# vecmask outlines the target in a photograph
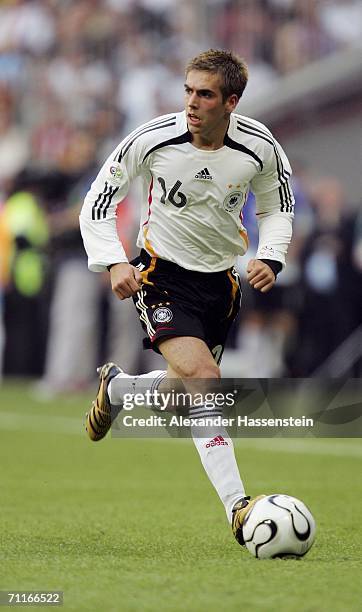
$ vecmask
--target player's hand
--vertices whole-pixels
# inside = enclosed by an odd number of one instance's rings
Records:
[[[136,294],[141,287],[142,281],[142,277],[140,271],[129,263],[119,263],[112,266],[110,270],[110,275],[112,290],[117,297],[121,300],[128,298]]]
[[[248,264],[247,269],[247,280],[252,287],[264,293],[268,292],[272,288],[275,283],[275,276],[273,270],[265,263],[259,260],[255,259],[251,259]]]

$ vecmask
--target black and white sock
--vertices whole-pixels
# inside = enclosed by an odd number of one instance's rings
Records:
[[[165,378],[167,374],[167,370],[156,370],[137,376],[132,376],[124,373],[120,373],[111,380],[108,386],[108,394],[111,404],[116,406],[122,404],[125,393],[126,394],[134,395],[138,393],[144,394],[148,389],[152,395],[158,388],[158,387]]]

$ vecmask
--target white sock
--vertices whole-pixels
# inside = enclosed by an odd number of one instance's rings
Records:
[[[163,370],[156,370],[137,376],[133,376],[123,373],[117,375],[111,380],[108,386],[108,395],[112,405],[121,405],[125,394],[129,394],[144,393],[149,390],[153,393],[154,391],[158,389],[159,384],[163,381],[167,374],[167,371]]]
[[[204,468],[210,480],[224,505],[228,520],[231,525],[232,518],[232,510],[236,502],[245,496],[245,490],[239,472],[235,456],[233,443],[226,430],[223,426],[217,424],[218,417],[220,420],[219,412],[212,410],[199,409],[190,409],[190,418],[203,418],[206,413],[208,418],[213,418],[214,424],[206,426],[194,424],[191,425],[191,434]]]

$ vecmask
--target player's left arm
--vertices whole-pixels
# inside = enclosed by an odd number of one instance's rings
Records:
[[[277,275],[285,265],[287,251],[292,235],[292,222],[294,215],[294,198],[290,183],[290,179],[292,171],[288,160],[283,150],[277,141],[273,141],[274,145],[266,143],[263,168],[251,182],[251,187],[256,199],[256,211],[259,233],[259,242],[256,257],[248,263],[247,272],[247,280],[254,288],[263,292],[269,291],[275,283]]]
[[[271,267],[268,263],[261,260],[256,259],[252,259],[248,261],[247,272],[247,280],[251,286],[255,289],[259,290],[263,293],[267,292],[272,288],[275,283],[276,279],[276,275]]]

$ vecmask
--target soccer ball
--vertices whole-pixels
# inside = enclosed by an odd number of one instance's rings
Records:
[[[297,498],[282,494],[273,494],[257,501],[246,516],[243,523],[243,535],[246,547],[254,556],[261,559],[272,558],[301,557],[305,555],[311,547],[315,538],[315,522],[311,513],[304,503]]]

